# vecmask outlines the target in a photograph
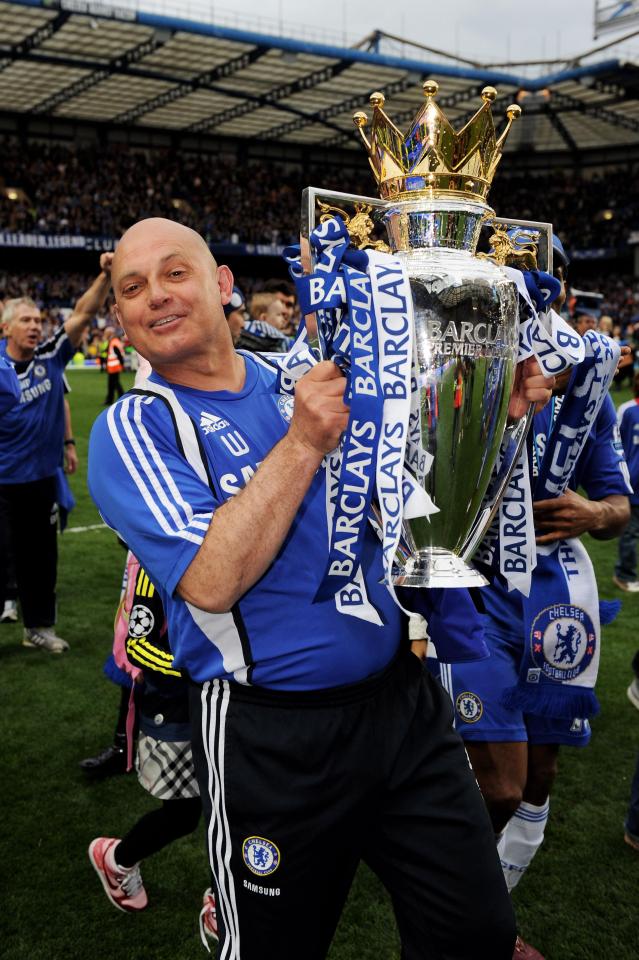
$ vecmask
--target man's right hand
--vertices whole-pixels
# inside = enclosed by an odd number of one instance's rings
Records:
[[[100,270],[104,273],[110,277],[112,264],[113,260],[114,254],[113,252],[103,252],[100,257]]]
[[[265,572],[279,551],[295,520],[300,506],[317,473],[323,456],[335,448],[348,423],[349,411],[343,400],[346,381],[335,365],[328,361],[319,363],[300,379],[296,386],[294,412],[288,432],[273,448],[242,490],[216,509],[201,547],[180,581],[177,591],[182,598],[200,608],[213,613],[227,612]],[[264,516],[269,518],[268,524],[260,523]]]
[[[340,438],[347,426],[349,417],[349,409],[343,401],[346,380],[333,361],[322,361],[301,378],[296,385],[294,411],[289,430],[289,438],[302,444],[321,458],[338,446]]]

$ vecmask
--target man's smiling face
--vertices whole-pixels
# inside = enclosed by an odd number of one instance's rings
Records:
[[[112,278],[119,320],[136,349],[156,368],[190,361],[209,352],[215,340],[229,332],[221,304],[228,302],[232,291],[233,279],[228,267],[218,267],[201,237],[188,228],[168,220],[155,218],[137,223],[125,234],[116,251],[113,263]]]

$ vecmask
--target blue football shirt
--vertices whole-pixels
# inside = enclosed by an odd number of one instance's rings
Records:
[[[0,341],[0,355],[16,369],[21,391],[19,403],[3,414],[0,420],[0,484],[27,483],[54,475],[62,460],[64,433],[63,376],[65,367],[75,352],[63,326],[50,339],[38,346],[30,362],[17,362],[7,354],[6,340]]]
[[[0,355],[0,415],[18,403],[20,396],[20,386],[13,366]]]
[[[628,469],[619,437],[615,407],[608,394],[597,416],[569,482],[569,488],[575,491],[582,486],[591,500],[598,500],[610,495],[629,496],[631,491],[628,475]],[[521,594],[516,591],[509,592],[504,580],[498,574],[493,584],[482,589],[481,596],[487,615],[486,631],[507,636],[521,636],[522,622]],[[532,439],[529,458],[533,487],[537,461],[543,459],[548,435],[558,409],[557,399],[535,415],[531,429]]]
[[[320,689],[359,681],[386,666],[399,646],[403,615],[382,583],[381,546],[372,530],[367,531],[362,561],[369,597],[386,623],[381,626],[338,613],[333,599],[313,603],[328,557],[325,474],[319,469],[277,556],[258,582],[227,613],[209,614],[178,597],[174,590],[200,548],[214,512],[247,483],[272,448],[287,432],[293,399],[276,393],[276,370],[245,353],[246,381],[239,393],[203,391],[167,383],[154,372],[149,383],[171,388],[197,431],[210,476],[206,483],[178,448],[172,411],[162,399],[133,393],[124,396],[98,418],[92,430],[89,457],[89,489],[106,523],[118,532],[142,564],[162,595],[176,667],[187,670],[198,683],[217,677],[286,690]],[[255,539],[259,540],[261,526],[269,524],[269,515],[255,515]]]
[[[630,479],[633,490],[631,498],[631,504],[639,505],[639,399],[635,398],[624,403],[618,408],[617,415],[621,441],[628,466]]]

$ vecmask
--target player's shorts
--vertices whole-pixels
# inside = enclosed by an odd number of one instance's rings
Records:
[[[199,790],[194,768],[190,741],[162,741],[145,734],[141,734],[138,741],[138,752],[136,764],[139,782],[151,795],[160,800],[187,799],[199,796]]]
[[[532,744],[557,744],[583,747],[589,743],[591,735],[589,720],[580,718],[569,719],[541,716],[507,708],[501,702],[504,691],[517,683],[522,651],[520,638],[488,635],[484,637],[491,654],[487,659],[471,663],[447,664],[429,661],[429,665],[451,697],[455,710],[455,726],[466,742],[528,742]]]

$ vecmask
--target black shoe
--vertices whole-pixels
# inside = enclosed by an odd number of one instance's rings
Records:
[[[95,777],[104,777],[126,773],[127,761],[126,748],[115,745],[111,745],[94,757],[90,757],[80,761],[79,766],[87,775]]]

